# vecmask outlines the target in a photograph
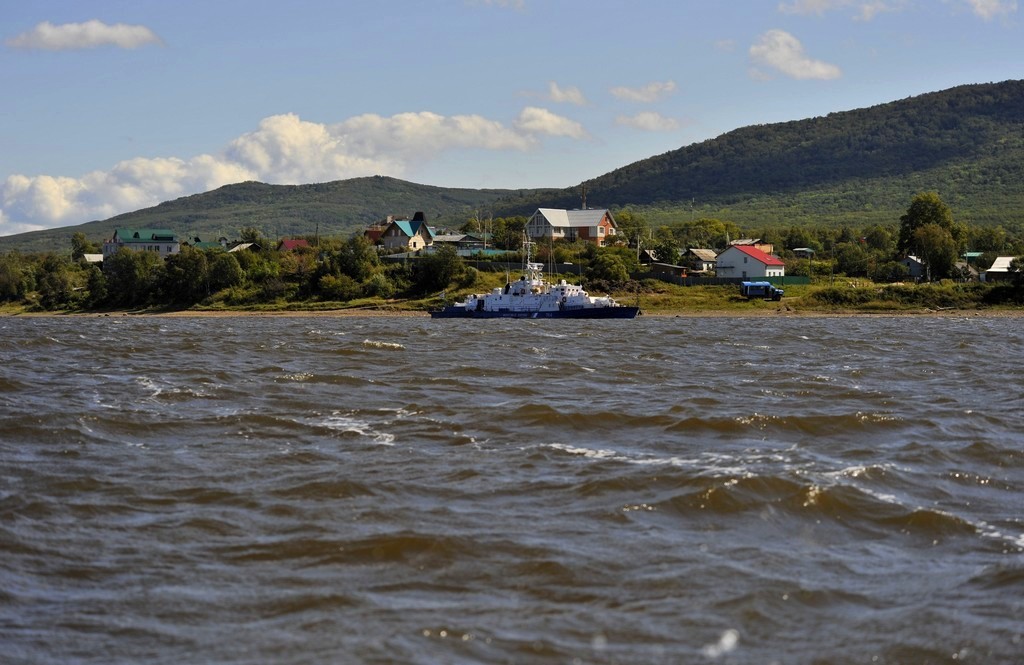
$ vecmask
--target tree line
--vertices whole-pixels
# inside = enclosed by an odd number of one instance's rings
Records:
[[[274,303],[317,302],[344,303],[421,298],[452,288],[473,288],[479,275],[451,246],[443,245],[408,260],[391,260],[361,234],[346,238],[309,238],[313,245],[280,252],[256,228],[240,229],[241,239],[254,243],[252,249],[230,253],[222,248],[205,249],[184,245],[179,253],[162,260],[157,253],[121,249],[104,260],[102,268],[85,260],[86,255],[100,250],[81,233],[72,235],[70,252],[0,255],[0,302],[15,303],[42,310],[106,310],[157,307],[184,308],[200,304],[248,307]],[[614,244],[601,248],[584,241],[540,243],[535,246],[534,259],[546,263],[572,263],[580,266],[590,289],[606,291],[643,288],[630,278],[642,271],[640,258],[649,254],[662,263],[680,264],[686,248],[724,249],[731,240],[751,236],[773,245],[786,264],[787,275],[844,276],[886,283],[905,281],[909,274],[901,259],[912,254],[926,264],[928,280],[969,279],[969,270],[960,259],[969,251],[979,253],[974,268],[984,271],[997,256],[1024,256],[1024,233],[1013,233],[1001,227],[977,227],[955,221],[951,210],[934,191],[915,195],[904,215],[890,225],[873,224],[862,228],[789,226],[745,229],[730,221],[704,218],[653,227],[641,215],[627,209],[615,213],[618,231]],[[490,247],[506,251],[501,261],[520,262],[525,216],[480,220],[477,216],[464,222],[462,232],[486,235]],[[1024,278],[1024,261],[1011,263],[1011,270]]]

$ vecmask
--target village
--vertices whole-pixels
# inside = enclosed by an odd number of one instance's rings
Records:
[[[779,257],[773,244],[757,238],[736,238],[720,249],[708,247],[680,247],[677,262],[668,263],[659,261],[655,251],[634,240],[633,245],[642,274],[682,285],[739,283],[748,280],[762,280],[777,284],[787,284],[786,262]],[[420,211],[409,217],[390,216],[367,227],[362,235],[384,256],[396,260],[412,259],[428,255],[442,247],[451,247],[461,258],[478,261],[502,261],[509,250],[496,248],[487,232],[462,233],[435,229]],[[568,209],[540,208],[526,221],[524,232],[528,241],[548,246],[560,242],[583,242],[599,248],[617,245],[629,246],[628,240],[619,234],[613,213],[607,209]],[[83,258],[89,263],[100,264],[121,249],[156,252],[162,259],[178,253],[184,245],[203,250],[222,250],[230,253],[265,249],[257,243],[219,237],[216,241],[203,241],[199,238],[181,239],[172,229],[117,229],[109,240],[104,241],[101,253],[86,253]],[[1004,281],[1012,278],[1011,263],[1015,256],[998,256],[987,269],[978,270],[975,263],[982,252],[966,252],[956,264],[964,278],[982,281]],[[900,259],[909,281],[917,282],[929,280],[927,262],[909,253]],[[272,247],[280,253],[313,247],[307,238],[280,238]],[[796,247],[791,252],[798,259],[813,260],[817,251],[808,247]],[[559,267],[560,272],[576,272],[569,263]],[[790,274],[788,283],[808,283]]]

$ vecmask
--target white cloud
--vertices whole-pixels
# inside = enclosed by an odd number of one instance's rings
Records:
[[[762,34],[756,43],[750,47],[749,52],[752,61],[756,64],[776,70],[792,78],[799,79],[815,79],[826,80],[838,78],[842,75],[839,67],[807,56],[801,43],[792,35],[784,31],[775,29]],[[751,74],[756,78],[766,78],[767,74],[756,68]]]
[[[55,51],[88,49],[103,46],[114,46],[127,49],[133,49],[150,44],[162,44],[162,40],[150,29],[141,25],[129,25],[120,23],[109,25],[97,20],[92,20],[82,23],[70,23],[57,25],[47,22],[40,23],[31,30],[6,40],[6,44],[12,48],[25,49],[51,50]]]
[[[975,14],[985,20],[990,20],[998,16],[1017,12],[1018,4],[1015,0],[965,0]]]
[[[559,103],[568,103],[583,106],[588,103],[582,92],[576,87],[571,86],[563,89],[556,82],[552,81],[549,84],[549,99],[554,102]]]
[[[627,126],[646,131],[658,132],[672,131],[679,128],[679,124],[676,119],[663,116],[655,112],[642,112],[632,116],[619,116],[615,119],[617,124]]]
[[[652,82],[640,88],[632,88],[621,86],[610,89],[612,95],[619,99],[635,102],[646,103],[652,103],[670,94],[676,90],[676,85],[674,81],[669,80],[664,82]]]
[[[441,152],[456,149],[478,149],[500,151],[525,151],[538,146],[540,136],[559,136],[577,139],[588,138],[581,124],[539,108],[526,107],[510,127],[476,115],[443,116],[433,113],[403,113],[388,118],[368,113],[331,125],[306,121],[291,113],[264,118],[256,129],[235,139],[218,154],[203,154],[190,158],[138,158],[122,161],[109,170],[91,172],[79,178],[14,174],[0,184],[0,235],[57,226],[77,224],[155,205],[160,202],[246,180],[283,184],[319,182],[378,174],[402,177],[411,166],[427,163]]]
[[[545,109],[534,107],[526,107],[521,112],[514,123],[517,130],[529,135],[543,134],[553,136],[561,136],[578,139],[584,139],[589,136],[581,124],[564,117],[555,114]]]

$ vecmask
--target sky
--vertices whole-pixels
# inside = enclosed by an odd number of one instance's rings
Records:
[[[962,85],[1024,78],[1024,32],[1017,0],[603,0],[272,0],[0,0],[0,235],[85,223],[248,179],[275,184],[306,184],[379,174],[441,187],[490,188],[569,187],[620,167],[746,126],[802,119],[871,106]]]

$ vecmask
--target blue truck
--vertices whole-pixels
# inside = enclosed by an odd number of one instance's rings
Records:
[[[767,281],[755,282],[745,281],[741,283],[741,295],[745,296],[748,300],[758,298],[769,300],[780,301],[784,294],[784,290],[776,287]]]

